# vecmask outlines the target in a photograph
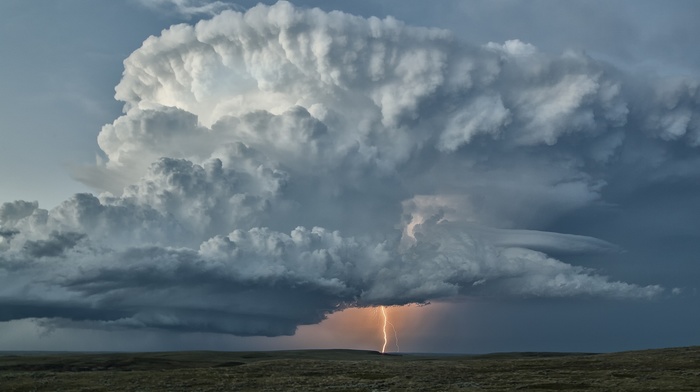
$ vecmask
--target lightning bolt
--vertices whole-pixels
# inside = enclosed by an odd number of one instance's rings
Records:
[[[387,343],[387,334],[386,329],[388,321],[388,319],[385,308],[384,306],[381,306],[381,312],[383,316],[383,330],[382,328],[383,334],[383,344],[381,352],[384,355],[385,351]]]
[[[394,336],[395,343],[397,350],[397,352],[400,351],[397,332],[393,324],[389,321],[385,306],[381,306],[380,309],[382,314],[383,320],[383,325],[382,329],[383,337],[383,344],[381,352],[383,355],[386,351],[386,347],[388,343],[387,329],[387,325],[391,326]]]

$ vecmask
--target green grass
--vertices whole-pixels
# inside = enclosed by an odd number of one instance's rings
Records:
[[[0,391],[294,391],[314,391],[321,390],[344,391],[500,391],[508,390],[549,391],[700,391],[700,347],[681,348],[602,354],[512,353],[474,356],[384,355],[369,351],[341,350],[312,350],[261,352],[198,352],[67,354],[0,355]]]

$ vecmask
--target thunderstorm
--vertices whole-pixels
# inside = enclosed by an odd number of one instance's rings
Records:
[[[387,326],[390,326],[393,332],[396,349],[396,352],[399,352],[400,350],[397,332],[394,326],[389,320],[385,306],[381,306],[380,308],[383,320],[382,332],[383,336],[383,345],[381,351],[382,354],[386,353],[386,348],[388,343]]]

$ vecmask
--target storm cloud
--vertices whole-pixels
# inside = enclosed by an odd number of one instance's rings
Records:
[[[102,128],[97,140],[105,158],[96,165],[77,169],[74,176],[101,191],[100,195],[78,194],[49,211],[22,200],[0,206],[0,303],[4,309],[0,321],[40,317],[59,325],[71,320],[91,328],[151,328],[269,336],[293,334],[297,326],[319,322],[328,314],[348,307],[416,303],[457,296],[546,297],[594,297],[619,300],[660,298],[672,288],[621,281],[567,261],[565,256],[623,252],[618,246],[597,238],[545,231],[550,223],[580,208],[611,205],[603,191],[613,188],[619,196],[672,179],[681,182],[699,173],[694,152],[700,143],[699,84],[693,80],[631,75],[579,52],[548,54],[521,40],[475,45],[444,30],[408,26],[392,18],[364,18],[343,13],[299,8],[283,1],[273,6],[258,5],[244,13],[228,10],[194,25],[178,24],[147,40],[124,61],[124,74],[116,89],[116,98],[124,103],[124,114]]]

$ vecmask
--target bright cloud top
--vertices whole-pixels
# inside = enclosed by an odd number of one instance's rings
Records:
[[[194,25],[176,25],[149,39],[125,60],[124,76],[116,88],[116,98],[125,102],[124,115],[102,128],[97,141],[107,160],[75,173],[82,181],[105,191],[98,196],[80,193],[49,212],[30,202],[17,201],[0,206],[0,299],[2,320],[41,318],[50,323],[103,328],[157,328],[250,335],[292,334],[298,325],[320,322],[328,313],[352,306],[404,304],[461,295],[564,297],[652,298],[663,294],[664,288],[616,281],[586,268],[552,258],[548,254],[619,252],[617,246],[595,238],[542,231],[546,224],[577,208],[605,202],[601,191],[622,180],[630,191],[670,175],[691,175],[671,168],[691,166],[670,151],[693,150],[700,142],[699,85],[692,81],[639,80],[579,53],[548,55],[521,41],[475,46],[459,40],[446,31],[407,26],[394,19],[361,18],[338,12],[298,9],[283,1],[273,6],[257,6],[244,13],[228,11]],[[644,179],[627,173],[649,172]]]

